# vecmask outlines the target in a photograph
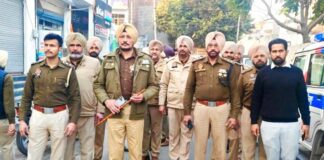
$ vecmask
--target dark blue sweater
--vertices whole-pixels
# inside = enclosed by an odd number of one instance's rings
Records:
[[[310,121],[310,117],[308,97],[306,87],[303,76],[302,71],[298,68],[294,66],[288,67],[276,67],[272,69],[270,65],[260,70],[256,78],[252,97],[251,122],[252,124],[256,124],[261,114],[262,120],[270,122],[297,122],[299,117],[298,108],[301,114],[304,125],[309,125]]]

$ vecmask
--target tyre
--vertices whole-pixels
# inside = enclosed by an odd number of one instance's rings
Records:
[[[27,152],[28,144],[29,141],[27,137],[21,136],[19,132],[17,132],[16,137],[16,141],[17,147],[20,152],[26,156],[27,156]]]

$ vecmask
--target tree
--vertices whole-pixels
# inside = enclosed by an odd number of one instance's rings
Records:
[[[271,10],[271,6],[265,1],[267,0],[262,0],[262,1],[265,5],[267,9],[268,15],[281,27],[291,31],[302,35],[304,44],[305,43],[310,42],[309,32],[318,24],[324,24],[324,0],[283,0],[283,7],[281,11],[285,16],[300,26],[295,28],[288,25],[281,21],[276,17],[273,14]],[[310,11],[311,5],[314,1],[313,14],[314,15],[309,15]]]
[[[236,36],[237,21],[240,14],[242,19],[240,27],[241,33],[247,32],[251,27],[250,22],[250,18],[248,15],[248,11],[250,7],[249,3],[244,3],[250,1],[246,0],[225,0],[227,1],[211,0],[208,1],[204,0],[160,0],[160,1],[157,7],[157,26],[158,30],[167,33],[171,42],[174,42],[177,37],[181,35],[187,35],[193,38],[196,46],[200,47],[204,46],[204,40],[207,33],[211,31],[219,31],[223,32],[228,40],[235,40]]]

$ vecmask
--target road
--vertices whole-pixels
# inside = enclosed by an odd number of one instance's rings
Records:
[[[309,160],[310,154],[311,153],[304,148],[305,147],[300,146],[300,153],[298,157],[298,160]],[[168,147],[163,147],[161,148],[160,159],[163,160],[167,160],[168,158]],[[24,160],[27,158],[19,152],[16,146],[15,149],[15,156],[17,160]],[[42,159],[46,160],[49,160],[50,152],[50,141],[45,151],[44,158]],[[195,144],[191,143],[190,153],[190,160],[193,160],[194,158],[194,154],[193,156],[194,150],[194,145]],[[76,160],[80,160],[78,146],[79,148],[79,143],[77,143],[76,146],[75,155],[76,153]],[[211,140],[208,141],[207,156],[205,157],[209,158],[210,156],[211,150],[210,152]],[[108,154],[107,149],[105,149],[103,155],[103,160],[109,159],[108,158]],[[128,154],[126,151],[125,156],[125,160],[127,160],[129,159]],[[105,148],[107,148],[106,143],[107,145],[107,141],[105,139],[104,145],[105,143]]]

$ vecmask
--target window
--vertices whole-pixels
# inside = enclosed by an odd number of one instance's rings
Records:
[[[114,14],[112,15],[113,21],[113,22],[117,25],[123,24],[125,20],[125,15],[123,14]]]
[[[311,56],[310,71],[310,82],[309,80],[310,85],[319,86],[324,86],[324,54],[314,54]]]
[[[301,69],[302,70],[304,70],[305,60],[306,60],[306,56],[299,56],[295,58],[294,65]]]

